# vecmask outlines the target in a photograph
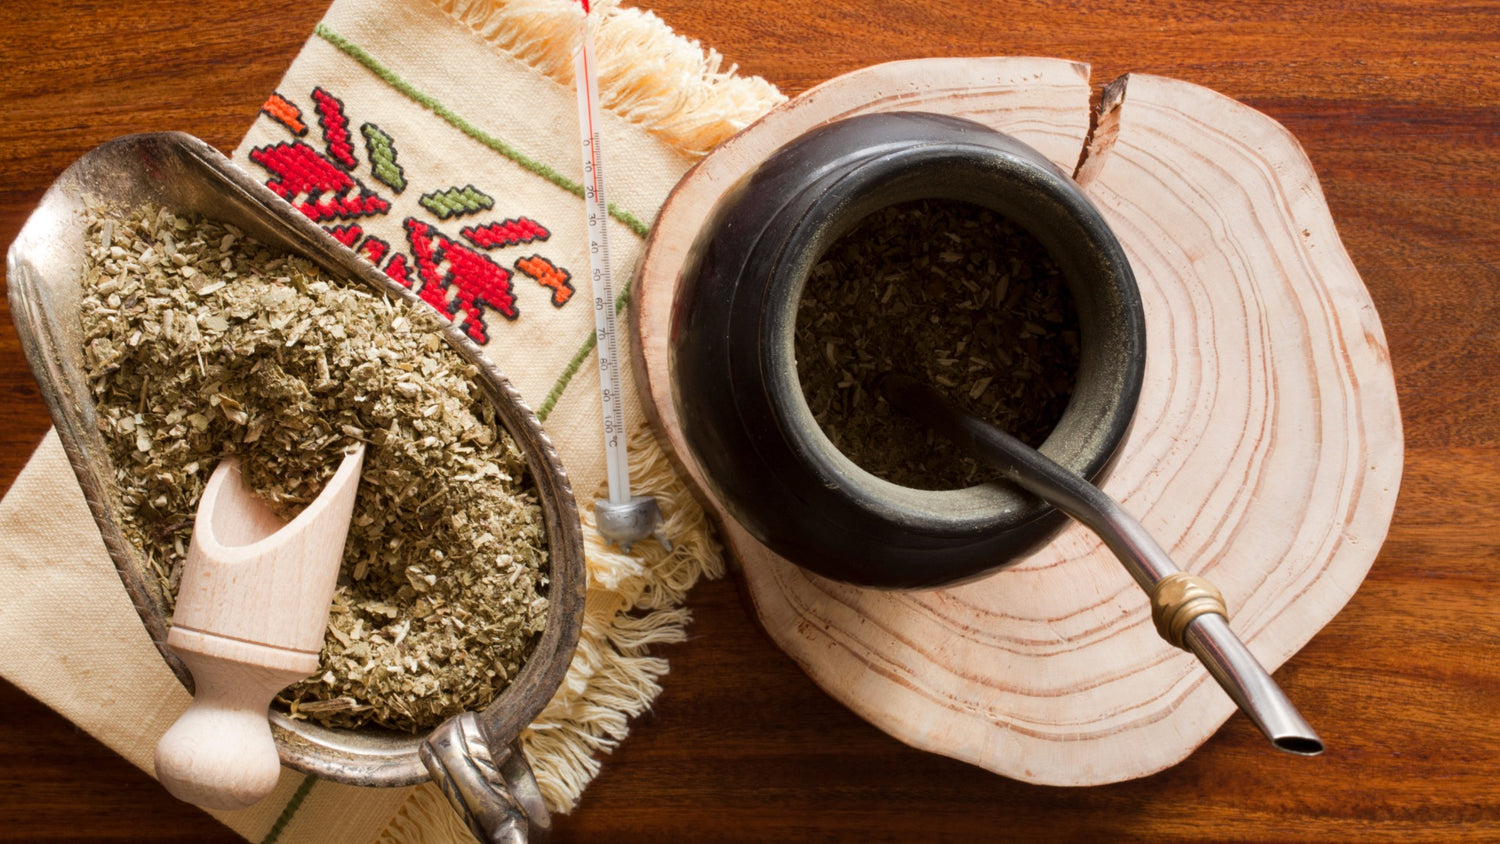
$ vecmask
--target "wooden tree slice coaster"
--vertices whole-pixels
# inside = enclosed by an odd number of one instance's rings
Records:
[[[1235,706],[1192,657],[1157,638],[1145,597],[1098,538],[1076,525],[1012,568],[958,587],[912,593],[863,589],[818,578],[776,556],[744,532],[711,497],[683,442],[672,393],[667,340],[679,269],[699,227],[723,192],[775,149],[819,124],[868,111],[931,111],[965,116],[1020,138],[1078,177],[1126,248],[1142,292],[1148,329],[1147,375],[1134,423],[1103,488],[1137,516],[1183,569],[1205,575],[1225,593],[1233,628],[1269,670],[1283,664],[1339,611],[1362,581],[1384,540],[1396,500],[1403,450],[1394,381],[1384,336],[1370,298],[1340,242],[1311,165],[1293,137],[1270,118],[1216,93],[1181,81],[1133,74],[1108,86],[1091,136],[1087,67],[1058,59],[927,59],[877,66],[835,79],[778,108],[712,153],[685,177],[663,208],[634,285],[639,377],[660,433],[715,513],[765,630],[831,695],[901,741],[1029,782],[1089,786],[1143,776],[1182,761],[1231,715]]]

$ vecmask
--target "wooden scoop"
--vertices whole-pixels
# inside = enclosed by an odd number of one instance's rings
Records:
[[[200,500],[167,644],[191,670],[196,688],[194,702],[161,739],[154,755],[159,780],[175,797],[208,809],[239,809],[254,804],[275,788],[281,765],[266,716],[275,693],[316,671],[362,467],[364,444],[350,452],[321,494],[290,523],[285,523],[243,483],[237,459],[224,459],[214,471]]]

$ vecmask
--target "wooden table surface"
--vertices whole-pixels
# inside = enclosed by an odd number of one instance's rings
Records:
[[[1369,577],[1343,612],[1276,676],[1330,745],[1320,759],[1276,755],[1238,714],[1191,759],[1135,783],[1071,790],[1026,785],[902,746],[825,696],[760,632],[731,579],[702,585],[692,594],[692,641],[663,649],[673,666],[662,695],[557,831],[562,841],[1098,839],[1500,839],[1500,568],[1500,5],[1494,2],[1194,3],[1172,0],[1055,4],[937,0],[662,0],[641,5],[791,94],[861,66],[902,57],[1009,54],[1067,57],[1092,64],[1096,86],[1132,70],[1177,77],[1219,90],[1280,120],[1300,139],[1318,172],[1336,223],[1382,317],[1394,362],[1406,433],[1406,470],[1390,536]],[[100,142],[128,132],[179,129],[232,150],[327,5],[326,0],[157,0],[150,2],[9,3],[0,20],[0,243],[8,246],[44,189],[73,159]],[[22,692],[0,682],[0,839],[226,841],[235,836]],[[0,489],[7,489],[50,424],[5,308],[0,307]]]

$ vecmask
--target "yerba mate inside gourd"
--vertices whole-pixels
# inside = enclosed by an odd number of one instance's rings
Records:
[[[288,689],[277,699],[292,715],[347,729],[370,724],[411,732],[426,731],[457,712],[483,708],[516,676],[546,624],[549,565],[543,515],[523,456],[474,381],[476,370],[441,339],[438,316],[429,309],[329,278],[307,260],[275,253],[230,226],[150,209],[122,219],[97,208],[90,221],[82,313],[87,371],[115,474],[113,490],[123,529],[160,585],[165,612],[170,614],[201,491],[220,458],[238,454],[246,482],[283,517],[290,518],[319,494],[354,441],[367,442],[366,458],[318,673]]]
[[[960,201],[923,200],[889,206],[870,215],[832,245],[812,269],[797,308],[794,348],[802,391],[814,417],[835,447],[865,471],[902,486],[927,490],[957,489],[999,478],[996,473],[908,417],[891,409],[873,383],[883,373],[904,372],[927,381],[956,404],[1038,448],[1061,417],[1072,393],[1079,360],[1078,313],[1055,261],[1032,235],[994,211]]]

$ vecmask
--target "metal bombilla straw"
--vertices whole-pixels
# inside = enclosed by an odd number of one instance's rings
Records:
[[[1220,592],[1204,578],[1181,571],[1138,521],[1098,488],[1007,433],[952,406],[932,388],[905,374],[884,375],[879,389],[892,406],[947,437],[1002,473],[1002,477],[1043,499],[1100,536],[1151,599],[1153,616],[1159,633],[1166,641],[1195,655],[1236,704],[1279,750],[1308,757],[1323,752],[1323,742],[1279,687],[1228,625],[1226,609]]]

